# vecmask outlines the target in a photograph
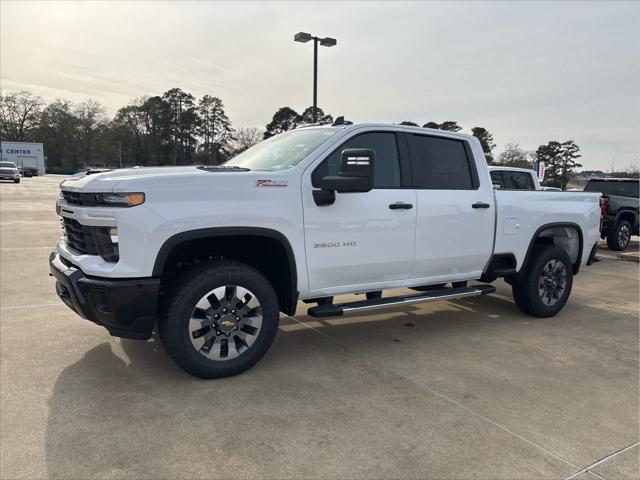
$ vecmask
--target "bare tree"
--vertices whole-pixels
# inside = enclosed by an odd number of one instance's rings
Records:
[[[234,147],[234,153],[239,153],[253,146],[261,141],[263,137],[263,132],[259,129],[255,127],[248,128],[244,127],[239,129],[238,129],[235,135],[236,141]]]
[[[0,136],[2,139],[18,141],[25,141],[29,132],[38,127],[44,103],[41,97],[32,95],[31,93],[24,91],[15,93],[4,96],[0,96]]]
[[[532,168],[532,165],[535,158],[535,152],[529,152],[524,150],[516,143],[507,143],[503,152],[498,157],[496,164],[506,166],[524,168]]]
[[[94,144],[99,131],[105,124],[105,110],[99,103],[93,100],[87,100],[77,106],[74,112],[78,122],[78,134],[80,141],[83,160],[87,166],[94,160],[93,155]]]

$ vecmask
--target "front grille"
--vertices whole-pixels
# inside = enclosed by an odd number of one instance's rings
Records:
[[[112,262],[117,262],[119,258],[118,245],[111,242],[109,231],[109,227],[96,227],[83,225],[73,219],[62,217],[63,229],[67,244],[72,249],[81,254],[100,255],[104,260]]]
[[[61,195],[65,201],[67,203],[71,205],[88,206],[96,206],[95,195],[90,193],[81,193],[62,190]]]
[[[68,246],[80,253],[85,254],[97,255],[98,252],[92,229],[93,231],[93,227],[83,225],[73,219],[63,217],[62,219],[64,232]]]

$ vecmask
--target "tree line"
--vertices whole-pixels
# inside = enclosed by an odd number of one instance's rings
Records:
[[[220,98],[207,94],[198,99],[179,88],[171,88],[161,95],[142,97],[119,109],[111,120],[107,118],[104,107],[92,99],[75,105],[66,99],[57,99],[47,105],[40,97],[24,91],[0,96],[0,139],[12,141],[32,141],[44,143],[48,167],[82,168],[87,166],[219,164],[262,140],[302,125],[312,123],[313,107],[309,107],[300,113],[287,106],[277,109],[264,131],[254,128],[234,129]],[[495,158],[493,151],[496,146],[492,135],[486,128],[477,126],[471,129],[471,134],[479,140],[489,164],[531,168],[536,160],[544,160],[546,167],[545,184],[564,188],[579,166],[580,150],[573,140],[561,141],[552,140],[533,151],[525,151],[514,143],[507,143],[504,150]],[[440,123],[432,121],[425,123],[421,127],[457,132],[463,129],[456,121],[447,120]],[[318,108],[318,124],[329,124],[333,122],[333,116]],[[420,126],[416,122],[404,121],[400,125]]]
[[[197,100],[193,95],[178,88],[173,88],[158,96],[147,96],[139,98],[118,110],[112,120],[107,118],[104,107],[92,99],[75,105],[66,99],[57,99],[47,105],[40,97],[24,91],[10,94],[0,97],[0,136],[2,140],[40,142],[44,144],[48,167],[80,168],[99,165],[163,165],[216,164],[221,163],[237,152],[248,148],[261,140],[262,132],[256,128],[234,129],[220,98],[208,94]]]

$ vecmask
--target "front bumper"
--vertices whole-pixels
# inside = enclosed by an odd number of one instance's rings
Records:
[[[20,178],[20,175],[18,174],[0,174],[0,180],[16,180]]]
[[[136,339],[148,339],[155,324],[160,286],[160,280],[155,278],[123,279],[110,279],[86,276],[80,269],[63,260],[58,253],[53,251],[49,260],[51,274],[56,278],[56,293],[65,304],[80,316],[106,328],[112,336]]]

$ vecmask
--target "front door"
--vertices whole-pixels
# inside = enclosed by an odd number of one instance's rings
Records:
[[[396,134],[392,132],[368,132],[350,137],[326,158],[303,183],[305,246],[310,289],[317,296],[351,291],[361,287],[365,290],[375,290],[376,283],[407,279],[411,274],[413,261],[416,218],[416,195],[413,189],[403,187],[404,179]],[[348,148],[371,148],[376,154],[374,169],[374,189],[364,193],[337,193],[333,205],[317,206],[311,193],[321,177],[328,175],[337,175],[342,151]]]

